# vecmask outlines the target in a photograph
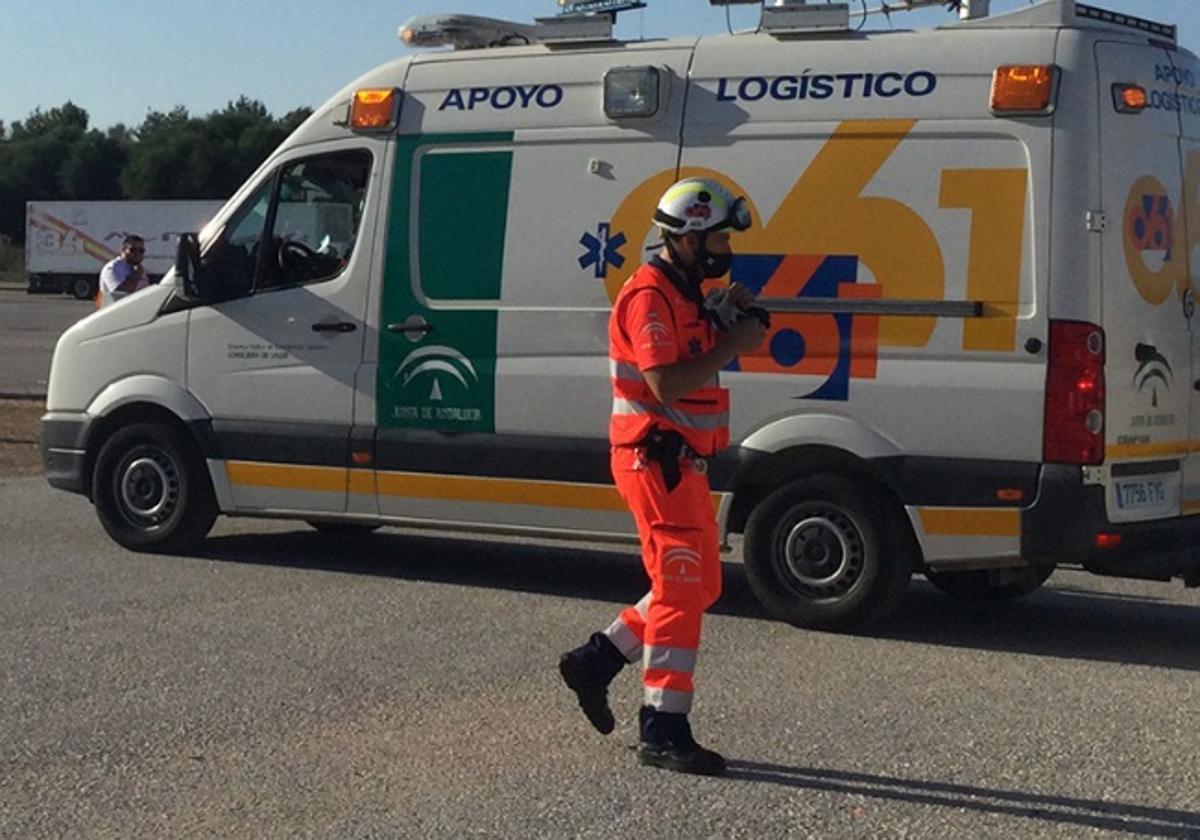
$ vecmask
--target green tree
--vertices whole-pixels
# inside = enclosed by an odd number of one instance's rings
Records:
[[[111,200],[123,198],[120,182],[120,174],[126,163],[128,155],[127,148],[128,142],[110,132],[106,134],[92,129],[82,139],[71,146],[67,157],[63,162],[59,174],[63,195],[73,199],[90,200]]]
[[[276,120],[261,102],[243,96],[204,117],[191,116],[185,107],[148,114],[142,124],[132,129],[120,124],[105,131],[90,129],[87,111],[70,102],[47,110],[35,109],[26,119],[7,125],[0,121],[0,227],[0,233],[19,243],[24,241],[25,202],[33,200],[164,199],[227,198],[312,111],[301,107]]]

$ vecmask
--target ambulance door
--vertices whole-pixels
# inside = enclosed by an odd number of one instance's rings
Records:
[[[1102,325],[1106,335],[1106,457],[1112,473],[1106,502],[1110,521],[1131,521],[1170,517],[1181,513],[1182,471],[1188,448],[1192,394],[1192,338],[1189,325],[1187,254],[1183,221],[1179,113],[1171,104],[1178,98],[1170,56],[1164,49],[1101,41],[1095,47],[1099,78],[1099,95],[1102,203],[1110,219],[1102,245],[1103,301]],[[1148,106],[1142,110],[1125,108],[1121,91],[1134,84],[1148,93]]]
[[[347,502],[348,459],[357,375],[363,356],[367,291],[373,246],[371,220],[379,191],[370,175],[381,161],[385,143],[360,140],[305,147],[281,159],[257,184],[224,223],[221,232],[205,252],[202,262],[218,283],[220,301],[190,312],[187,365],[189,390],[208,408],[236,507],[240,510],[345,511]]]
[[[1180,258],[1187,264],[1188,284],[1182,303],[1190,324],[1192,348],[1190,381],[1181,381],[1181,386],[1190,391],[1190,418],[1189,451],[1184,466],[1183,514],[1200,514],[1200,319],[1195,316],[1195,297],[1200,280],[1200,255],[1195,254],[1195,247],[1200,241],[1200,124],[1200,63],[1194,55],[1183,51],[1175,51],[1169,54],[1171,62],[1181,123],[1181,163],[1184,177],[1181,200],[1175,213],[1182,212],[1184,220],[1182,227],[1176,219],[1174,234],[1179,242]],[[1170,93],[1170,83],[1159,82],[1155,87],[1160,90],[1157,101],[1161,104],[1163,95]],[[1157,74],[1161,78],[1167,69],[1164,65]],[[1155,102],[1151,93],[1147,102]]]
[[[689,49],[633,46],[621,51],[553,53],[539,51],[415,62],[409,71],[396,157],[381,324],[377,457],[380,510],[384,515],[593,532],[631,531],[631,520],[611,486],[606,437],[610,403],[606,329],[612,295],[643,258],[642,242],[616,214],[624,199],[648,181],[670,183],[676,167]],[[634,118],[605,115],[605,75],[617,67],[645,67],[653,85],[641,99],[658,98],[654,113]]]

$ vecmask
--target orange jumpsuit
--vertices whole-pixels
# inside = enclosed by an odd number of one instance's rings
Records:
[[[656,258],[633,274],[616,299],[609,325],[610,365],[614,399],[610,430],[612,472],[618,489],[634,515],[642,547],[642,560],[652,584],[650,592],[636,605],[626,608],[605,633],[627,660],[643,659],[644,703],[662,712],[688,713],[692,702],[694,669],[700,638],[702,614],[721,594],[721,570],[716,519],[706,472],[706,460],[728,444],[728,394],[715,379],[667,406],[656,400],[640,371],[688,360],[711,350],[719,333],[704,313],[698,291],[693,295],[671,283],[672,268]],[[647,438],[657,432],[679,435],[684,445],[678,455],[678,471],[675,477],[647,452]],[[679,484],[667,488],[673,477]]]

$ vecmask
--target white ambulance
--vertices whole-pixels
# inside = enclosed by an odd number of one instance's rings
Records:
[[[1033,591],[1061,564],[1105,574],[1200,584],[1200,345],[1191,258],[1200,234],[1200,62],[1177,45],[1175,27],[1064,0],[1048,2],[927,31],[857,32],[844,4],[768,6],[757,32],[671,40],[615,43],[608,15],[583,15],[523,25],[459,16],[417,19],[403,31],[409,43],[456,46],[397,59],[348,85],[291,136],[182,252],[173,276],[68,329],[55,351],[41,441],[50,484],[89,496],[111,537],[132,550],[181,551],[205,536],[217,515],[295,518],[340,534],[398,524],[587,539],[633,538],[633,524],[609,476],[606,430],[610,407],[606,329],[612,299],[655,243],[650,212],[666,185],[686,175],[713,174],[749,200],[756,225],[736,237],[732,277],[768,301],[775,314],[762,352],[738,358],[721,377],[732,393],[732,448],[709,467],[722,532],[743,535],[748,579],[773,616],[802,626],[849,627],[885,614],[916,572],[958,596],[1001,599]]]

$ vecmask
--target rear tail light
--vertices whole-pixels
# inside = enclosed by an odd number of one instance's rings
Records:
[[[1094,543],[1096,548],[1101,549],[1111,549],[1119,547],[1124,540],[1121,534],[1103,532],[1095,534]]]
[[[1043,460],[1048,463],[1098,465],[1104,461],[1105,387],[1104,369],[1105,345],[1103,330],[1096,325],[1084,322],[1051,321],[1044,421],[1044,447]]]

